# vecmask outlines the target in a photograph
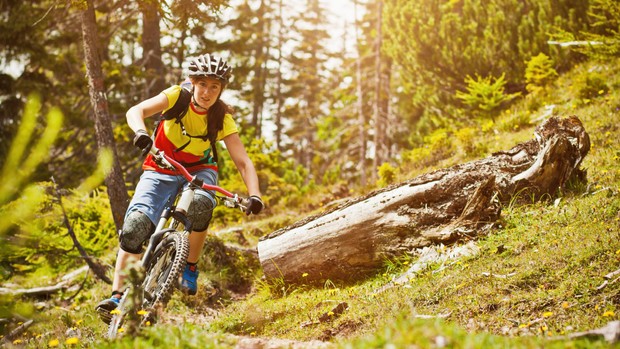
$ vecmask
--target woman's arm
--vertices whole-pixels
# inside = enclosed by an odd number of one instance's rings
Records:
[[[131,129],[135,132],[141,129],[146,131],[146,127],[144,119],[160,112],[167,108],[169,104],[167,96],[163,93],[161,93],[153,97],[143,101],[129,109],[126,114],[127,123]]]
[[[247,153],[238,133],[234,133],[225,137],[223,140],[231,157],[242,177],[246,186],[250,196],[254,195],[259,197],[261,196],[257,174],[254,166]]]

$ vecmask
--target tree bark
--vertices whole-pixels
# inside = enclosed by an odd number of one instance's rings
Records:
[[[366,168],[366,155],[367,151],[366,134],[366,118],[364,114],[364,106],[362,82],[362,55],[361,44],[359,36],[360,27],[360,23],[357,18],[357,11],[358,1],[354,0],[354,16],[355,20],[354,25],[356,45],[357,54],[356,65],[356,92],[357,100],[356,105],[358,116],[358,130],[360,145],[359,154],[360,162],[359,160],[360,186],[364,187],[367,183]]]
[[[81,24],[83,37],[84,55],[86,66],[86,73],[89,85],[89,93],[94,113],[95,123],[95,129],[97,145],[100,150],[107,148],[111,150],[114,158],[112,168],[105,180],[106,185],[114,221],[117,229],[121,229],[125,212],[128,206],[128,195],[115,144],[104,85],[104,81],[99,53],[99,42],[96,25],[96,19],[92,0],[86,0],[86,9],[81,11]]]
[[[282,152],[282,143],[283,123],[282,125],[284,103],[283,84],[283,78],[282,74],[283,66],[283,57],[282,53],[284,46],[284,19],[282,14],[283,10],[283,0],[278,0],[278,14],[276,20],[278,24],[277,49],[277,56],[276,60],[278,68],[276,72],[276,90],[274,94],[275,96],[276,111],[274,117],[275,128],[274,132],[276,149]]]
[[[164,77],[164,66],[162,60],[162,53],[160,39],[161,35],[160,24],[160,20],[158,2],[152,1],[140,1],[139,4],[142,14],[143,21],[142,42],[144,67],[146,72],[146,81],[143,100],[154,96],[162,91],[166,88],[166,83]]]
[[[425,174],[405,182],[371,193],[364,197],[352,200],[328,212],[306,219],[261,238],[258,244],[259,259],[267,278],[282,278],[289,282],[308,282],[329,279],[353,280],[376,271],[387,259],[417,248],[439,243],[448,244],[466,238],[473,238],[489,229],[500,216],[501,205],[521,198],[529,200],[553,197],[573,177],[584,179],[585,173],[578,168],[590,147],[589,137],[578,118],[574,116],[566,119],[552,118],[537,127],[534,139],[520,144],[507,151],[495,153],[489,157]]]
[[[382,14],[383,2],[378,0],[377,5],[377,19],[376,28],[375,51],[375,69],[376,79],[375,83],[374,118],[374,142],[375,154],[373,160],[373,166],[371,174],[372,179],[376,180],[378,176],[378,169],[382,164],[385,158],[385,127],[386,129],[384,111],[382,107],[382,57],[381,53],[382,41]]]

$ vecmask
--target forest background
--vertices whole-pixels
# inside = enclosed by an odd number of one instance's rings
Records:
[[[234,78],[223,98],[234,105],[244,142],[258,170],[267,209],[263,216],[275,219],[255,235],[265,234],[335,200],[367,192],[432,168],[459,152],[456,162],[488,154],[487,137],[532,126],[532,114],[544,107],[553,83],[560,75],[587,61],[610,60],[619,55],[620,4],[611,0],[529,0],[371,1],[349,3],[345,14],[330,12],[329,3],[321,1],[65,1],[7,1],[1,2],[0,62],[3,69],[0,79],[0,165],[3,169],[1,238],[5,247],[0,254],[0,278],[26,287],[42,276],[58,275],[71,270],[82,257],[73,246],[60,210],[59,199],[63,197],[70,223],[89,255],[105,259],[116,246],[116,232],[138,176],[142,159],[131,143],[132,135],[123,114],[132,105],[182,81],[186,59],[207,52],[224,56],[234,68]],[[580,104],[605,95],[611,90],[603,73],[591,71],[574,81]],[[242,193],[244,185],[226,157],[221,164],[221,185],[230,190]],[[213,225],[222,228],[246,219],[240,213],[219,210]],[[334,31],[330,18],[346,17],[342,27]],[[19,311],[10,300],[2,308],[8,315]]]

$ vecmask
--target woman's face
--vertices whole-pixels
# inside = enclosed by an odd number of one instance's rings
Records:
[[[192,82],[194,86],[194,98],[197,104],[202,107],[206,109],[210,108],[217,100],[222,90],[222,86],[221,82],[217,79],[208,77],[204,77],[193,80]]]

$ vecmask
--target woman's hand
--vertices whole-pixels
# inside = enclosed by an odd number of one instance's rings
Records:
[[[264,207],[264,205],[261,198],[257,195],[253,195],[249,197],[249,203],[247,207],[246,212],[247,215],[260,213]]]

